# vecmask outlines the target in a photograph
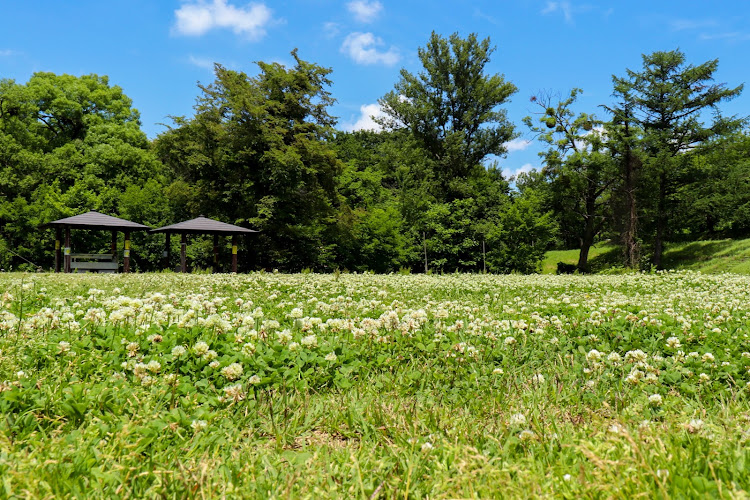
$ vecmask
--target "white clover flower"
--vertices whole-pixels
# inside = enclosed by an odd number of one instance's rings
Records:
[[[25,371],[21,370],[20,370],[16,372],[16,376],[18,379],[22,379],[27,378],[27,375]]]
[[[504,372],[502,368],[495,368],[492,373],[497,375],[501,375],[505,373]]]
[[[64,341],[60,341],[58,344],[58,348],[60,353],[65,353],[69,351],[71,347],[71,343]]]
[[[207,422],[204,420],[193,420],[191,424],[191,427],[196,433],[207,428]]]
[[[286,329],[276,333],[278,342],[282,344],[283,345],[285,345],[292,340],[292,334],[290,330]]]
[[[261,383],[261,379],[257,374],[252,376],[248,379],[248,383],[255,385],[256,385]]]
[[[700,431],[704,426],[704,422],[700,419],[691,419],[689,423],[686,426],[686,430],[690,433],[696,433]]]
[[[611,433],[614,434],[622,434],[626,429],[620,424],[618,423],[614,423],[609,426],[607,430]]]
[[[216,369],[220,367],[220,365],[221,365],[219,361],[213,360],[215,361],[211,361],[208,366],[212,369]]]
[[[242,349],[242,353],[246,356],[252,356],[256,351],[256,346],[253,344],[248,342],[243,345]]]
[[[152,373],[156,374],[157,373],[161,370],[161,364],[159,361],[155,360],[151,360],[146,365],[146,369]]]
[[[705,373],[700,373],[699,376],[699,381],[702,383],[706,383],[710,381],[711,379],[709,375]]]
[[[214,360],[218,357],[218,353],[216,351],[212,350],[208,350],[203,356],[204,359],[208,361]]]
[[[531,381],[532,385],[540,385],[544,383],[545,383],[545,377],[541,374],[536,374],[532,376]]]
[[[173,373],[168,374],[164,375],[163,380],[166,384],[172,386],[176,386],[179,382],[179,376]]]
[[[571,474],[566,474],[562,477],[565,482],[569,482],[573,479],[572,478]]]
[[[429,442],[425,442],[421,447],[421,451],[423,452],[427,452],[433,449],[434,448],[432,444]]]
[[[296,342],[292,342],[288,344],[288,349],[291,351],[296,351],[300,346],[300,344]]]
[[[521,431],[518,436],[521,441],[524,442],[532,440],[536,437],[536,434],[532,431],[528,429]]]
[[[559,343],[559,339],[555,336],[556,337],[552,337],[549,341],[552,345],[557,345]]]
[[[209,350],[209,347],[207,343],[202,341],[198,341],[193,347],[193,351],[195,355],[201,357],[205,355]]]
[[[239,363],[233,363],[221,369],[221,375],[228,379],[228,380],[233,381],[241,377],[243,373],[243,366]]]
[[[325,360],[327,361],[331,361],[332,362],[337,360],[337,356],[335,352],[331,352],[325,356]]]
[[[515,338],[511,336],[507,336],[504,341],[505,345],[511,346],[516,344],[517,342]]]
[[[181,345],[177,345],[172,349],[171,353],[173,357],[178,358],[179,358],[186,354],[187,350],[185,346]]]
[[[296,319],[302,318],[304,313],[302,309],[300,308],[295,308],[289,313],[289,317]]]
[[[129,357],[135,357],[137,353],[140,348],[139,344],[135,342],[129,342],[126,347],[127,353]]]
[[[527,421],[527,420],[524,414],[520,413],[517,413],[510,416],[509,423],[511,425],[525,425]]]
[[[607,360],[612,363],[615,364],[619,363],[622,359],[619,353],[615,352],[611,352],[607,357]]]
[[[313,348],[317,347],[317,339],[316,335],[312,334],[302,338],[300,342],[302,346],[306,347]]]
[[[589,363],[597,363],[601,361],[602,357],[602,353],[595,349],[592,349],[587,353],[586,358]]]
[[[653,394],[649,396],[648,401],[650,406],[654,407],[658,407],[662,405],[663,401],[663,399],[661,395],[657,394]]]
[[[149,387],[155,384],[156,383],[156,379],[148,375],[144,375],[141,379],[141,384],[145,387]]]
[[[701,358],[701,359],[704,363],[713,362],[714,362],[715,359],[713,354],[711,353],[705,353]]]
[[[635,363],[640,362],[644,362],[648,359],[648,355],[640,349],[636,349],[638,350],[628,351],[625,355],[625,361]]]
[[[671,349],[678,349],[682,346],[681,345],[679,338],[672,336],[674,337],[669,337],[666,342],[668,347]]]
[[[229,399],[235,402],[242,401],[245,397],[245,393],[241,384],[237,384],[235,385],[227,386],[222,390],[224,390],[225,398]]]

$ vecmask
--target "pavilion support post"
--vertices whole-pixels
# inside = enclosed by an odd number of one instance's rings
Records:
[[[232,251],[232,255],[231,270],[233,273],[237,273],[237,262],[238,258],[237,255],[238,251],[237,240],[237,236],[233,234],[231,239]]]
[[[64,273],[71,273],[71,249],[70,228],[65,226],[64,259]]]
[[[164,268],[168,270],[170,266],[171,248],[171,233],[167,232],[165,234],[165,250],[163,255],[164,259]]]
[[[186,233],[182,233],[181,238],[181,253],[180,258],[181,270],[182,274],[187,272],[186,259],[186,253],[187,237]]]
[[[130,269],[130,231],[125,231],[124,235],[125,241],[124,241],[123,264],[123,273],[129,273]]]
[[[58,226],[55,230],[55,273],[59,273],[61,269],[61,263],[62,259],[61,252],[61,232]]]
[[[218,238],[218,234],[214,234],[213,239],[213,255],[214,259],[213,272],[216,273],[219,271],[219,257]]]
[[[113,262],[118,262],[117,245],[117,232],[118,231],[115,230],[111,231],[111,238],[110,253],[112,254],[112,258]]]

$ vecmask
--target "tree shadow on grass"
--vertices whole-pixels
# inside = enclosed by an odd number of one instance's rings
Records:
[[[680,267],[690,267],[695,265],[716,259],[721,256],[724,257],[731,255],[732,247],[738,243],[734,240],[729,239],[725,240],[697,242],[688,244],[681,248],[670,250],[668,246],[663,257],[663,264],[664,268],[669,269]]]
[[[617,246],[612,246],[606,251],[590,258],[588,262],[589,268],[589,272],[594,273],[598,273],[611,268],[623,266],[623,253],[621,248]]]

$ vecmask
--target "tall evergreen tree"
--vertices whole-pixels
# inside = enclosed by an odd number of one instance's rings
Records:
[[[731,88],[724,84],[712,83],[719,61],[715,59],[696,66],[685,63],[685,55],[680,50],[656,52],[643,56],[643,68],[639,71],[627,70],[627,77],[613,77],[616,92],[625,102],[620,111],[621,118],[629,113],[642,130],[642,145],[645,159],[644,167],[655,192],[653,210],[654,232],[652,264],[660,269],[668,226],[671,198],[675,190],[675,183],[679,170],[685,166],[685,154],[714,137],[737,129],[743,123],[735,117],[726,118],[719,115],[718,104],[740,95],[743,85]],[[710,125],[703,125],[703,113],[708,110],[713,111],[715,115]]]
[[[438,199],[450,199],[466,195],[461,182],[490,155],[503,156],[506,152],[505,143],[514,137],[514,127],[507,119],[505,110],[501,107],[517,89],[500,74],[486,74],[487,66],[495,49],[491,46],[489,38],[479,41],[474,33],[463,39],[455,32],[447,39],[433,32],[426,47],[418,49],[418,54],[424,70],[415,75],[402,68],[394,89],[379,101],[386,115],[382,122],[389,129],[407,128],[433,162],[440,192],[436,193]]]

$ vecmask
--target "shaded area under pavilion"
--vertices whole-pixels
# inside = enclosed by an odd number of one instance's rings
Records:
[[[180,271],[183,273],[187,272],[186,254],[187,234],[194,234],[213,235],[214,270],[218,269],[218,236],[231,236],[232,254],[231,271],[237,273],[237,236],[242,234],[257,233],[258,231],[253,230],[207,218],[202,215],[194,219],[151,230],[152,233],[166,233],[165,250],[164,255],[166,267],[169,268],[171,244],[170,234],[181,234],[180,255]]]
[[[89,212],[43,224],[39,228],[55,228],[56,233],[55,252],[55,272],[60,272],[61,260],[61,253],[64,254],[63,271],[69,274],[72,270],[71,259],[75,257],[87,258],[91,259],[99,256],[99,254],[71,254],[71,229],[82,230],[88,230],[111,231],[112,235],[111,250],[111,259],[109,263],[92,263],[76,267],[81,269],[96,270],[109,270],[114,271],[118,270],[117,257],[117,232],[124,232],[123,272],[128,273],[130,269],[130,233],[134,231],[144,231],[150,228],[147,226],[94,211]],[[64,246],[61,252],[61,233],[64,229]],[[114,263],[114,268],[110,266]]]

